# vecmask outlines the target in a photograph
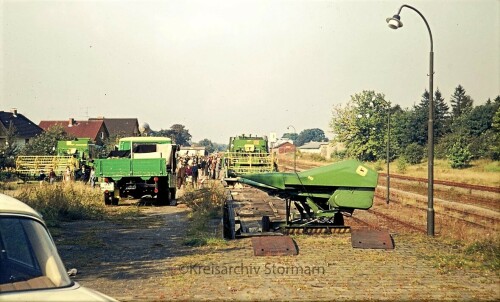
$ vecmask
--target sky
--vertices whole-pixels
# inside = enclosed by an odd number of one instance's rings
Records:
[[[404,7],[401,13],[402,28],[394,30],[387,27],[386,18],[395,15],[402,4],[408,4],[419,10],[429,23],[434,41],[434,89],[439,88],[447,103],[457,86],[462,85],[478,106],[500,94],[500,0],[385,1],[379,0],[362,1],[314,0],[290,1],[268,0],[118,1],[104,0],[82,1],[41,1],[0,0],[0,110],[8,111],[13,107],[37,124],[42,120],[85,120],[89,117],[138,118],[140,124],[148,123],[153,130],[168,129],[174,124],[183,124],[196,142],[206,138],[218,143],[228,143],[229,137],[242,134],[267,135],[273,132],[280,136],[294,128],[299,134],[303,129],[321,128],[328,137],[333,137],[329,126],[334,106],[345,105],[353,95],[369,89],[384,94],[387,101],[405,108],[418,104],[425,89],[429,89],[429,33],[421,17],[413,10]]]

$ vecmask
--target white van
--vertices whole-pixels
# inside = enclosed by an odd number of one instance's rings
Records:
[[[71,280],[59,256],[53,240],[40,214],[27,205],[16,199],[0,193],[0,301],[117,301],[112,298],[101,293],[83,287]]]

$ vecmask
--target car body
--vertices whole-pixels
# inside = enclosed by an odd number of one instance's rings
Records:
[[[53,240],[45,223],[40,214],[24,203],[10,196],[0,194],[0,301],[117,301],[112,298],[96,291],[86,288],[71,280],[60,258]]]

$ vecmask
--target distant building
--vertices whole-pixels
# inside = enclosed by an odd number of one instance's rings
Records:
[[[131,137],[140,136],[139,123],[137,118],[112,118],[99,117],[95,118],[90,118],[89,121],[97,121],[101,120],[104,121],[106,127],[111,138],[122,137]]]
[[[0,111],[0,147],[4,147],[6,145],[8,132],[11,125],[15,128],[15,144],[19,147],[23,146],[36,136],[44,132],[42,128],[41,128],[26,117],[18,112],[17,109],[11,109],[11,112]]]
[[[296,146],[294,144],[287,141],[274,146],[271,150],[272,150],[271,152],[275,154],[279,154],[292,153],[296,150]]]
[[[297,148],[303,153],[320,154],[326,157],[327,153],[326,155],[327,148],[329,144],[328,142],[309,142]]]
[[[200,147],[184,146],[180,146],[180,150],[177,152],[178,156],[204,156],[206,155],[206,151],[205,147]]]
[[[90,138],[92,142],[98,145],[103,145],[105,141],[109,138],[109,133],[103,120],[77,121],[70,117],[67,121],[41,121],[39,125],[42,129],[47,130],[51,127],[58,125],[62,127],[65,131],[67,133],[77,138]]]

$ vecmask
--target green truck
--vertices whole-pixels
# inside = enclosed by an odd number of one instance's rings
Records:
[[[95,176],[98,177],[105,204],[110,205],[117,205],[120,198],[130,196],[134,198],[140,198],[146,195],[156,198],[158,204],[167,205],[176,196],[176,153],[178,150],[178,146],[172,143],[171,138],[161,137],[127,137],[119,140],[118,150],[113,151],[104,159],[98,159],[94,161]]]

